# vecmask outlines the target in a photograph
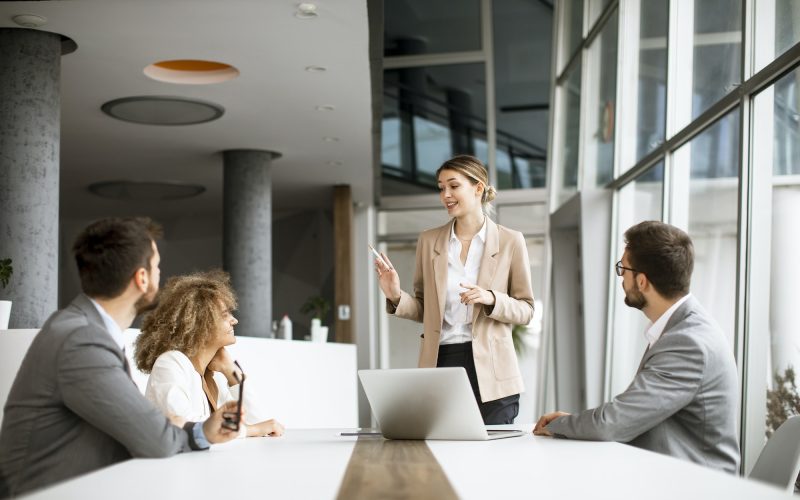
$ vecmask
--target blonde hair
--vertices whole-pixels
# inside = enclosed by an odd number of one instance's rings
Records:
[[[236,296],[230,285],[230,276],[221,269],[170,278],[159,295],[158,304],[144,319],[140,334],[135,343],[135,359],[138,369],[145,373],[149,373],[158,357],[166,351],[177,350],[192,358],[204,346],[214,331],[217,323],[227,310],[234,310],[237,306]]]
[[[496,197],[497,193],[495,188],[489,184],[488,173],[487,169],[478,158],[470,155],[457,155],[443,163],[436,172],[436,178],[444,170],[452,170],[460,173],[469,179],[473,185],[482,184],[484,188],[481,198],[481,203],[485,212],[489,214],[493,213],[493,208],[490,204]]]

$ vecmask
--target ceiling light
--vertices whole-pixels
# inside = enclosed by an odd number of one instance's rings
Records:
[[[47,19],[41,16],[30,14],[23,14],[19,15],[15,15],[12,19],[16,24],[25,28],[38,28],[47,23]]]
[[[151,201],[161,201],[188,198],[200,195],[206,190],[204,186],[175,182],[156,182],[119,180],[91,184],[88,188],[90,192],[101,197],[122,200]]]
[[[332,143],[335,142],[339,142],[340,139],[338,137],[326,136],[327,137],[323,137],[323,141],[326,142]]]
[[[318,111],[331,111],[335,110],[335,106],[331,105],[318,105],[314,108]]]
[[[184,84],[210,84],[219,83],[233,79],[239,76],[239,71],[234,67],[224,63],[212,61],[188,59],[181,60],[171,60],[156,62],[144,68],[143,73],[152,79],[169,83]]]
[[[327,71],[327,68],[322,66],[311,65],[305,67],[305,71],[313,73],[318,73]]]
[[[301,3],[297,6],[297,10],[294,15],[300,19],[312,19],[318,16],[317,10],[317,6],[312,3]]]
[[[329,166],[335,167],[342,166],[343,164],[343,162],[339,161],[328,161],[327,164]]]
[[[125,121],[143,124],[158,125],[186,125],[203,123],[219,119],[224,113],[224,108],[214,103],[180,97],[158,96],[135,96],[112,100],[102,105],[102,111],[115,118]]]

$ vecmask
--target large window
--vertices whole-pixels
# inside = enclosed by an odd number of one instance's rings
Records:
[[[621,285],[621,278],[612,275],[614,291],[612,298],[614,306],[613,316],[612,351],[609,373],[610,377],[610,396],[620,393],[630,384],[646,347],[644,332],[649,320],[639,311],[630,308],[624,304],[625,295]],[[650,220],[662,220],[664,164],[659,163],[632,182],[620,189],[618,193],[618,228],[614,243],[617,252],[612,256],[614,261],[620,260],[624,249],[624,233],[627,229],[640,222]],[[609,277],[613,274],[609,268]]]
[[[589,62],[592,72],[597,75],[598,83],[590,88],[588,123],[592,125],[588,138],[586,161],[586,176],[590,179],[594,175],[594,185],[602,186],[611,181],[613,174],[614,148],[616,109],[617,71],[618,16],[616,10],[589,49]]]

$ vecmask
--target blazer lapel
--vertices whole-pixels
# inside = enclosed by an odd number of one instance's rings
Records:
[[[444,312],[447,292],[449,236],[454,220],[454,219],[448,224],[444,225],[438,235],[433,249],[434,253],[432,261],[434,272],[434,278],[439,308],[440,319],[444,317]]]
[[[490,289],[497,267],[497,257],[499,253],[499,233],[497,224],[487,218],[486,238],[483,255],[481,261],[476,285],[485,290]],[[473,307],[472,320],[474,324],[482,308],[480,307]]]

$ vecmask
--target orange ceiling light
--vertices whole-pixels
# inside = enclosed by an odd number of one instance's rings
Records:
[[[187,59],[183,60],[172,60],[156,62],[144,68],[144,74],[155,80],[171,83],[182,84],[208,84],[219,83],[233,79],[239,75],[239,71],[233,66],[220,62],[201,60]]]

